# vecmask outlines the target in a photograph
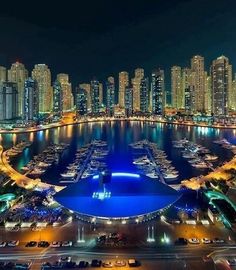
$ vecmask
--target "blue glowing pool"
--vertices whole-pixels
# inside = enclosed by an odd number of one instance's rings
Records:
[[[175,202],[180,198],[181,194],[167,185],[165,185],[156,180],[151,179],[147,177],[136,174],[118,173],[113,173],[110,182],[103,185],[97,176],[87,179],[71,185],[57,194],[56,194],[55,199],[63,206],[80,214],[98,218],[131,218],[157,212],[167,207]]]

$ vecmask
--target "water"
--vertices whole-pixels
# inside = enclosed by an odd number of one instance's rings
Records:
[[[28,140],[33,142],[32,146],[24,151],[20,156],[12,160],[13,166],[18,170],[32,159],[34,155],[42,152],[49,144],[62,142],[69,143],[70,147],[63,154],[58,165],[53,166],[50,170],[41,177],[43,181],[50,183],[59,184],[60,173],[64,171],[67,165],[73,160],[76,149],[89,142],[94,139],[99,139],[107,141],[110,152],[107,162],[108,168],[115,172],[136,172],[136,168],[132,165],[132,151],[128,144],[139,140],[146,139],[156,143],[159,148],[165,150],[169,159],[173,161],[173,165],[179,170],[180,176],[177,182],[190,177],[206,173],[208,171],[193,169],[186,160],[182,158],[179,150],[172,147],[172,141],[184,138],[203,145],[210,149],[214,153],[219,156],[219,163],[229,159],[233,156],[231,152],[213,143],[214,140],[221,138],[226,138],[232,143],[236,144],[236,134],[235,130],[223,130],[204,127],[194,127],[171,125],[157,123],[155,128],[151,127],[148,122],[129,121],[114,121],[112,122],[106,122],[88,123],[77,125],[66,126],[34,133],[14,134],[8,134],[0,135],[0,139],[2,144],[5,148],[9,148],[14,144],[23,140]]]

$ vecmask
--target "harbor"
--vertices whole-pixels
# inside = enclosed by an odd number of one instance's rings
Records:
[[[157,145],[147,140],[143,140],[130,144],[130,147],[134,150],[134,155],[139,157],[134,158],[133,163],[137,168],[140,173],[145,175],[151,178],[159,181],[165,184],[170,181],[174,181],[178,179],[179,174],[175,167],[171,164],[172,162],[168,160],[165,151],[158,149]]]
[[[92,142],[78,149],[77,149],[74,160],[70,163],[69,163],[65,172],[61,173],[61,178],[60,183],[75,183],[81,180],[95,175],[102,171],[107,170],[106,158],[109,153],[106,142],[101,140],[93,140]]]

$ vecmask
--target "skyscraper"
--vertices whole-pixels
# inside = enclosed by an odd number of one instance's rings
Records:
[[[144,113],[150,112],[149,111],[149,82],[148,78],[144,78],[141,80],[140,87],[140,111]]]
[[[2,82],[6,82],[7,80],[7,70],[4,66],[0,66],[0,85]]]
[[[87,83],[82,83],[84,84],[79,84],[79,88],[82,89],[84,89],[86,91],[87,95],[87,108],[88,112],[91,112],[91,85]]]
[[[189,68],[183,68],[182,71],[182,87],[184,90],[184,105],[185,111],[187,114],[191,114],[193,113],[194,95],[195,77],[195,72],[191,72],[193,71]]]
[[[0,121],[10,120],[14,120],[15,119],[19,116],[18,113],[18,99],[17,84],[12,82],[3,82],[0,86]]]
[[[114,112],[115,98],[115,82],[114,77],[110,77],[112,76],[108,77],[106,84],[106,102],[107,112],[109,116],[113,116]]]
[[[133,111],[133,91],[132,87],[126,86],[125,91],[125,115],[128,117],[132,115]]]
[[[232,78],[232,75],[230,75],[230,72],[232,72],[232,69],[230,65],[229,66],[229,61],[227,57],[223,56],[221,56],[212,62],[211,70],[212,90],[212,111],[214,115],[219,116],[224,116],[228,114],[229,97],[229,93],[230,83],[229,78]]]
[[[193,108],[194,112],[204,112],[205,110],[205,106],[204,108],[205,103],[204,99],[205,95],[205,80],[204,61],[204,57],[197,55],[195,56],[193,56],[191,60],[191,69],[195,74],[195,83],[193,91],[194,91],[193,96],[194,94]]]
[[[39,116],[39,94],[37,84],[37,82],[31,78],[27,78],[24,84],[23,103],[23,120],[27,123],[33,121],[37,121]]]
[[[205,72],[205,99],[204,97],[205,103],[205,112],[209,115],[211,114],[212,110],[212,99],[211,82],[211,76],[208,76],[207,72]]]
[[[99,81],[95,79],[91,81],[91,105],[92,113],[96,114],[100,112],[100,90]]]
[[[181,67],[177,66],[173,66],[171,69],[171,91],[172,107],[177,109],[181,109],[184,108],[184,93],[185,93],[182,81],[182,74]]]
[[[24,64],[17,62],[12,64],[10,69],[8,71],[8,81],[10,82],[14,82],[17,84],[18,94],[18,110],[19,116],[22,116],[23,112],[23,108],[24,98],[23,100],[24,92],[24,84],[27,77],[28,79],[28,72],[25,67]]]
[[[87,110],[87,91],[83,89],[79,88],[78,87],[76,94],[76,108],[77,116],[81,116],[86,115],[88,111]]]
[[[61,118],[60,117],[62,116],[63,112],[63,92],[61,84],[58,80],[56,80],[53,85],[53,110],[54,116]]]
[[[154,115],[160,115],[160,116],[164,115],[165,105],[164,78],[164,70],[158,69],[152,72],[151,86],[152,96],[152,111]]]
[[[140,68],[136,68],[138,69],[135,69],[135,76],[132,80],[133,94],[133,108],[134,112],[136,112],[140,111],[140,89],[141,81],[144,77],[144,69]]]
[[[236,111],[236,74],[234,74],[234,78],[232,82],[232,96],[231,94],[232,102],[231,104],[232,108],[230,108],[234,111]]]
[[[68,111],[72,109],[74,105],[74,100],[72,92],[72,87],[70,82],[69,81],[69,75],[67,74],[61,73],[57,75],[57,79],[60,83],[62,88],[62,95],[63,111]]]
[[[119,73],[119,106],[123,108],[125,107],[125,89],[128,85],[129,87],[129,76],[128,72],[124,71],[123,71]]]
[[[50,112],[52,108],[53,94],[52,88],[51,85],[51,74],[50,70],[47,65],[43,64],[39,64],[35,65],[33,70],[32,73],[32,78],[37,81],[39,92],[39,111],[43,113]]]

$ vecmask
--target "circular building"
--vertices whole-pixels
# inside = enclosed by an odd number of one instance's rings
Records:
[[[125,222],[128,220],[142,221],[156,215],[177,201],[182,195],[167,185],[163,184],[159,181],[142,175],[129,173],[122,173],[113,173],[108,177],[103,178],[98,175],[86,179],[82,179],[77,183],[69,186],[55,195],[55,200],[65,207],[78,214],[83,219],[94,222],[105,220],[107,221],[116,220],[120,220]]]

